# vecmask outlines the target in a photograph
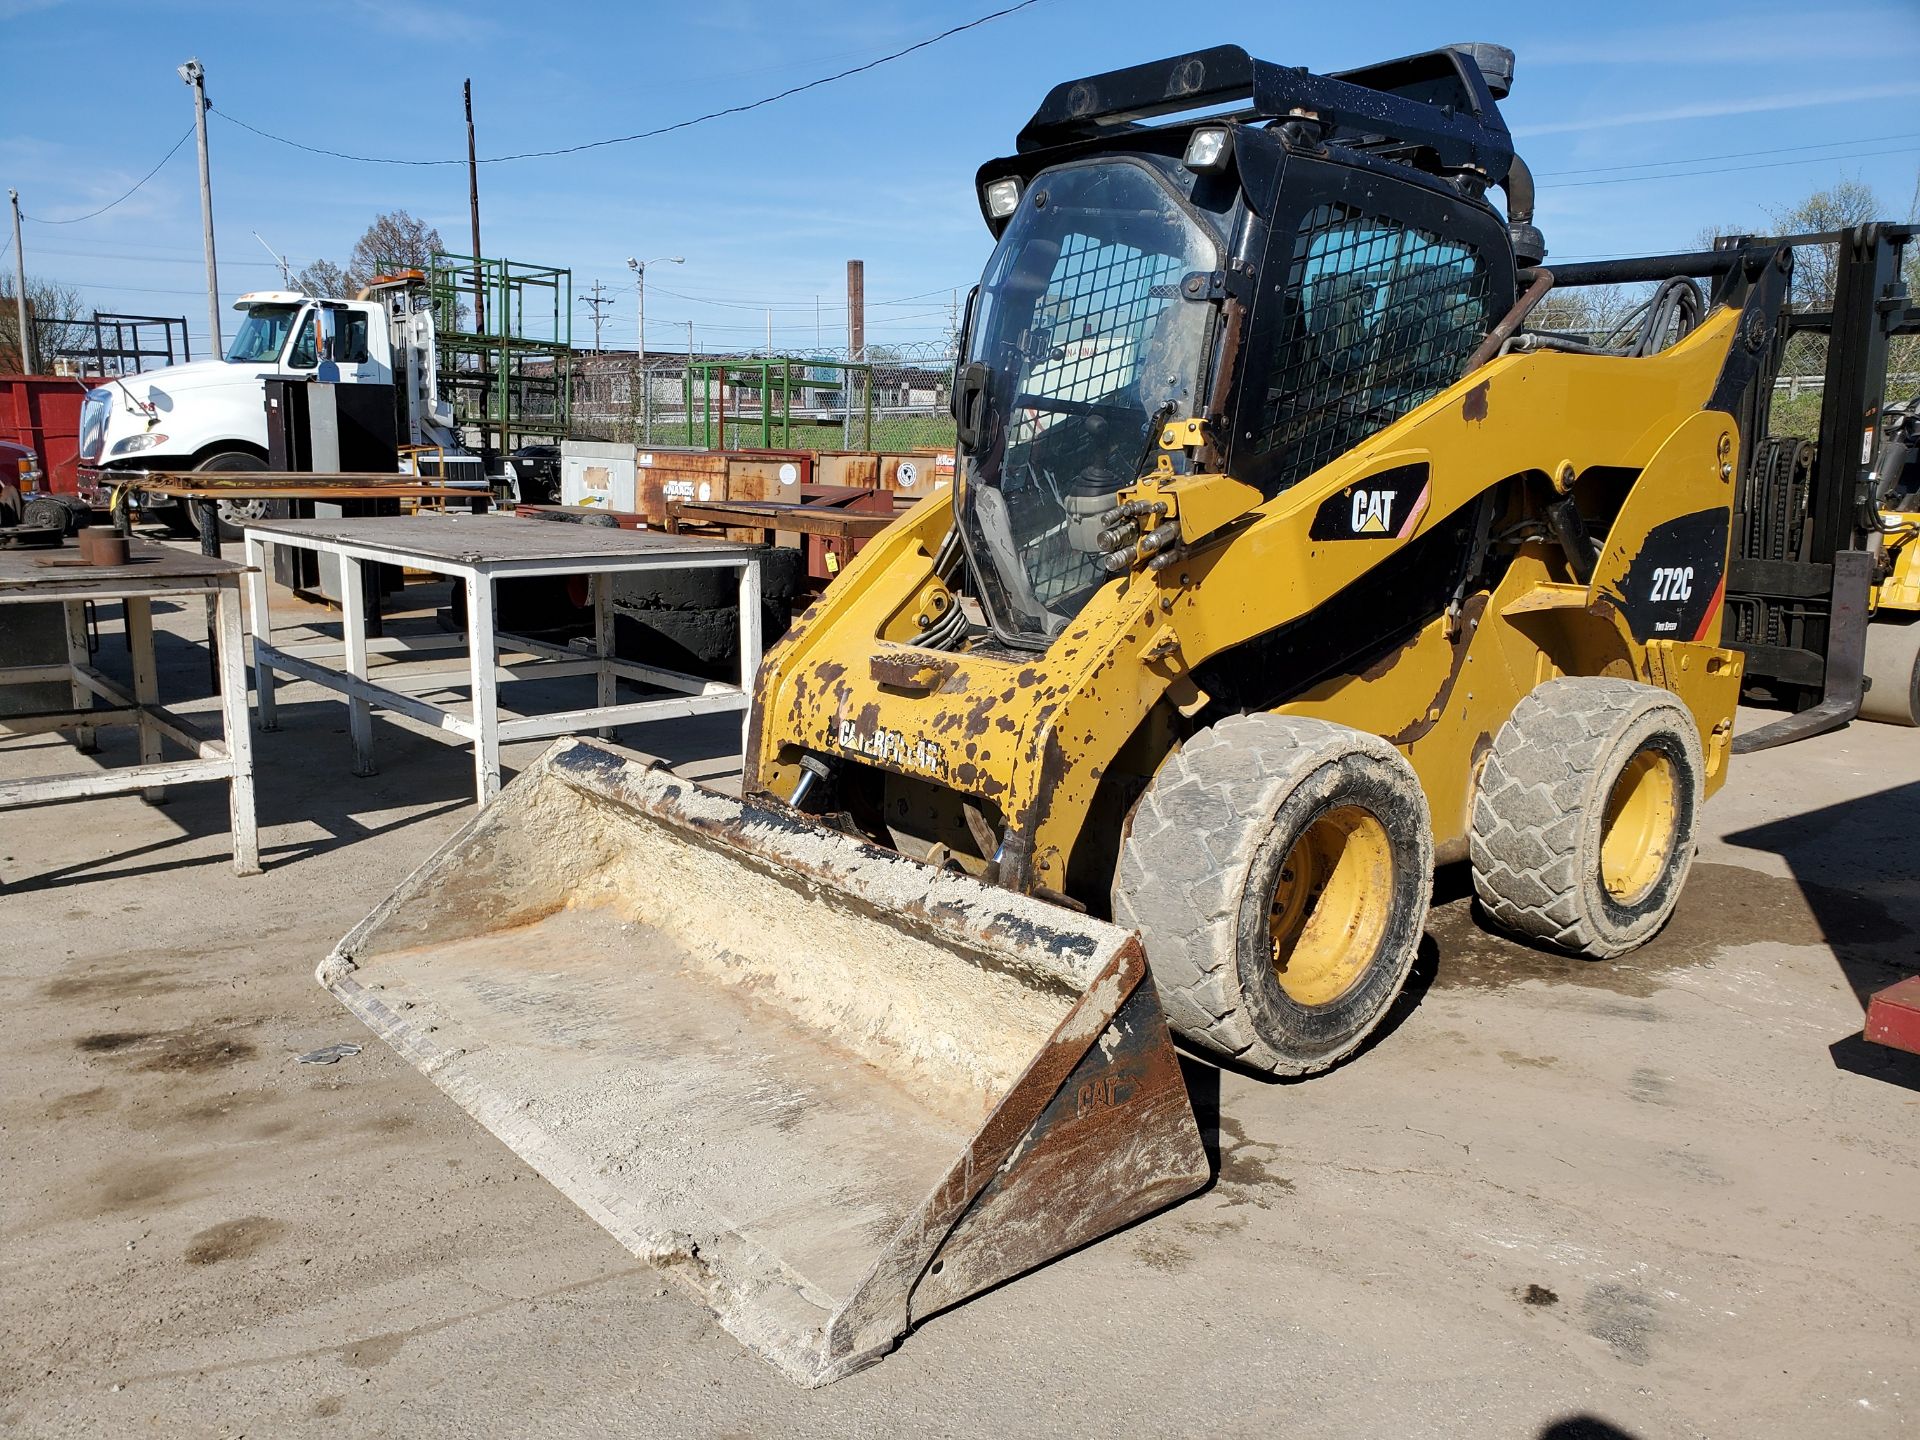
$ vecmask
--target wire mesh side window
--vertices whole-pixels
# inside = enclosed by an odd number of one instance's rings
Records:
[[[1149,408],[1174,393],[1184,397],[1193,382],[1189,357],[1175,361],[1157,352],[1166,346],[1159,334],[1162,311],[1188,303],[1178,298],[1178,282],[1192,265],[1187,255],[1158,253],[1082,232],[1066,234],[1044,293],[1035,308],[1030,354],[1036,359],[1021,377],[1019,403],[1009,426],[1009,450],[1032,458],[1043,483],[1025,492],[1008,485],[1010,504],[1025,500],[1039,510],[1027,524],[1035,537],[1028,567],[1036,598],[1047,606],[1102,579],[1097,556],[1074,549],[1057,517],[1061,505],[1054,490],[1068,475],[1054,475],[1042,455],[1051,446],[1035,444],[1055,426],[1082,429],[1087,417],[1071,407],[1089,405],[1105,407],[1092,423],[1110,433],[1112,454],[1076,457],[1113,472],[1113,489],[1132,478],[1122,472],[1139,450]],[[1170,374],[1144,374],[1150,366]]]
[[[1184,254],[1153,254],[1122,242],[1082,233],[1066,234],[1044,293],[1034,309],[1032,353],[1039,358],[1022,376],[1023,397],[1093,402],[1124,393],[1136,385],[1158,317],[1170,305],[1179,305],[1177,283],[1191,263]],[[1016,413],[1010,443],[1027,443],[1062,413],[1033,406]]]
[[[1489,327],[1489,277],[1484,263],[1467,245],[1340,205],[1327,203],[1309,212],[1296,238],[1281,297],[1282,325],[1268,377],[1253,453],[1277,457],[1272,482],[1276,490],[1293,484],[1452,384]]]

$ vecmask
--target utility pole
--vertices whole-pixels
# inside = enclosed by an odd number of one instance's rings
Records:
[[[773,357],[773,312],[771,307],[766,308],[766,353],[769,360]]]
[[[197,58],[191,58],[176,70],[193,92],[206,273],[210,334],[214,353],[217,357],[225,351],[223,344],[210,180],[210,167],[205,117],[207,107],[204,68]]]
[[[475,293],[475,333],[486,334],[486,323],[481,241],[480,218],[475,151],[475,138],[471,94],[471,78],[463,80],[463,97],[467,138],[472,252],[475,263],[474,275]]]
[[[644,286],[646,265],[656,263],[684,264],[684,257],[657,257],[644,261],[630,256],[626,261],[636,278],[636,294],[637,374],[645,396],[643,427],[643,443],[651,443],[651,387],[647,384],[644,321]]]
[[[601,353],[602,323],[602,316],[604,308],[615,303],[615,297],[605,293],[605,286],[596,279],[591,291],[581,297],[581,302],[592,308],[595,343],[594,349],[596,354]]]
[[[845,448],[852,448],[852,426],[855,382],[857,373],[852,367],[860,362],[864,354],[864,263],[860,260],[848,260],[847,266],[848,346],[848,368],[845,372],[846,413],[843,434]],[[871,445],[870,430],[866,444]]]
[[[18,192],[10,188],[8,193],[12,214],[12,235],[15,260],[15,293],[21,369],[24,374],[32,374],[35,370],[34,346],[28,310],[21,228],[21,215]]]

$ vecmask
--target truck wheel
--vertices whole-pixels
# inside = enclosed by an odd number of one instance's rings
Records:
[[[1920,726],[1920,618],[1903,623],[1880,619],[1868,624],[1864,673],[1872,683],[1862,701],[1861,717],[1889,725]]]
[[[222,541],[236,541],[241,538],[246,524],[286,516],[286,502],[263,499],[223,500],[217,502],[219,535]],[[200,472],[262,472],[268,469],[267,461],[247,451],[223,451],[211,455],[194,468]],[[183,534],[197,536],[197,524],[190,504],[184,502],[174,509],[181,518],[179,522],[168,520],[169,528],[184,526]]]
[[[1615,679],[1576,677],[1545,681],[1520,702],[1495,738],[1478,785],[1470,842],[1472,875],[1479,900],[1493,921],[1523,938],[1592,958],[1610,958],[1641,945],[1658,931],[1672,912],[1695,854],[1697,814],[1704,798],[1702,750],[1692,715],[1672,694],[1652,686]]]
[[[1285,1076],[1325,1070],[1356,1049],[1380,1022],[1405,982],[1423,932],[1431,888],[1432,840],[1427,802],[1409,762],[1377,736],[1316,719],[1260,714],[1230,717],[1193,737],[1163,765],[1141,798],[1121,846],[1113,892],[1114,919],[1140,931],[1169,1022],[1189,1042],[1248,1067]]]

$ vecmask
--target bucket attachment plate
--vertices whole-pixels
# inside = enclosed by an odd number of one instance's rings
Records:
[[[639,1256],[691,1284],[734,1335],[802,1384],[821,1385],[881,1358],[920,1319],[1198,1190],[1210,1170],[1139,940],[1124,930],[872,846],[784,809],[733,800],[584,740],[567,740],[546,753],[345,938],[319,969],[320,982],[484,1125]]]

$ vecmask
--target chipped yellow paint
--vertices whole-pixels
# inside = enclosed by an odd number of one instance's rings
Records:
[[[1005,818],[1011,839],[1028,853],[1027,884],[1064,891],[1068,863],[1105,773],[1124,749],[1145,774],[1165,758],[1167,707],[1196,711],[1195,666],[1313,609],[1509,475],[1641,471],[1617,512],[1590,586],[1575,585],[1560,552],[1537,534],[1504,543],[1510,562],[1498,589],[1436,619],[1366,674],[1335,677],[1280,708],[1289,713],[1323,715],[1391,738],[1413,762],[1433,810],[1437,853],[1460,854],[1480,757],[1519,699],[1540,681],[1562,673],[1627,675],[1665,686],[1690,707],[1708,750],[1710,787],[1720,782],[1738,687],[1738,657],[1701,638],[1636,644],[1619,613],[1618,580],[1653,525],[1696,509],[1731,506],[1733,486],[1719,473],[1722,440],[1738,440],[1726,415],[1702,411],[1738,326],[1739,313],[1721,306],[1669,351],[1641,359],[1541,353],[1496,359],[1282,493],[1245,511],[1239,481],[1196,474],[1150,480],[1218,525],[1246,516],[1227,538],[1158,571],[1137,569],[1103,585],[1044,653],[970,652],[946,655],[953,669],[931,693],[908,693],[874,679],[868,662],[878,649],[910,637],[935,554],[952,523],[952,494],[934,494],[868,546],[768,655],[759,678],[747,786],[777,796],[791,792],[802,750],[847,756],[972,797]],[[1430,464],[1430,495],[1410,534],[1328,542],[1310,538],[1314,512],[1330,496],[1413,459]],[[900,748],[869,738],[882,733],[904,737]]]

